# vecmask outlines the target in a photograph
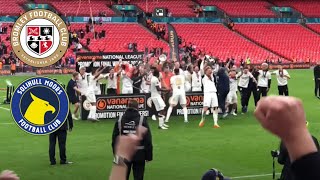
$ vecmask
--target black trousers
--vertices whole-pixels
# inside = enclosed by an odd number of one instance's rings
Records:
[[[241,106],[243,107],[247,107],[248,105],[250,94],[248,93],[252,93],[248,90],[250,89],[248,88],[239,87],[238,89],[239,89],[241,100]]]
[[[56,163],[55,155],[55,151],[56,141],[58,139],[59,148],[60,158],[60,162],[62,163],[66,162],[66,144],[67,134],[67,130],[57,130],[49,135],[49,154],[50,162],[52,163]]]
[[[320,80],[317,80],[317,78],[315,78],[315,91],[314,89],[315,96],[319,97],[320,95]]]
[[[127,180],[129,180],[130,172],[131,174],[131,169],[133,170],[134,180],[143,180],[144,176],[145,166],[145,161],[140,161],[138,162],[132,162],[128,164],[127,165],[128,169],[127,174]]]
[[[278,86],[278,91],[280,96],[289,96],[288,86],[286,85],[282,86]]]
[[[261,97],[263,97],[267,96],[267,89],[269,88],[265,87],[261,87],[259,85],[257,91],[258,95],[257,93],[258,97],[257,96],[258,100],[259,101]]]
[[[226,103],[226,98],[229,92],[227,91],[220,91],[218,94],[218,103],[221,110],[223,114],[226,112],[225,101]]]
[[[116,89],[108,88],[107,91],[107,95],[116,95],[117,93],[116,94]]]
[[[255,105],[256,106],[257,106],[257,102],[258,102],[260,98],[256,87],[254,86],[255,87],[250,87],[248,88],[247,97],[245,100],[244,104],[245,104],[247,107],[251,96],[251,94],[253,94]]]

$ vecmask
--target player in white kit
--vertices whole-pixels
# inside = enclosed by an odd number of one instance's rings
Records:
[[[289,79],[291,78],[288,72],[286,71],[288,70],[283,69],[281,65],[279,65],[277,70],[271,73],[271,74],[275,74],[277,78],[278,85],[278,89],[279,95],[289,96],[288,85],[287,86],[288,82],[288,78]]]
[[[179,69],[174,69],[174,73],[175,75],[170,78],[170,83],[173,91],[172,92],[172,96],[170,99],[170,103],[169,101],[170,106],[167,111],[166,121],[164,122],[168,122],[171,114],[172,112],[173,107],[175,107],[178,103],[178,101],[183,109],[184,119],[185,124],[186,123],[188,123],[188,113],[186,105],[187,101],[186,102],[185,85],[185,76],[180,74],[179,73]]]
[[[157,128],[165,130],[168,129],[169,126],[164,123],[165,114],[164,110],[166,105],[161,96],[161,91],[166,91],[166,90],[161,88],[161,84],[159,80],[159,71],[156,69],[154,69],[152,78],[151,79],[150,92],[151,90],[151,99],[155,108],[157,112],[156,115],[159,121],[159,127]]]
[[[214,124],[213,128],[220,128],[220,126],[218,124],[218,104],[217,91],[215,81],[213,75],[213,71],[211,67],[210,66],[206,66],[204,72],[205,75],[202,82],[203,82],[204,96],[203,105],[202,116],[201,120],[199,124],[199,127],[203,127],[205,123],[205,115],[206,111],[210,108],[212,108]]]
[[[270,88],[271,84],[271,74],[268,70],[269,66],[267,63],[263,63],[262,66],[261,64],[262,70],[259,70],[258,83],[258,87],[257,91],[258,95],[258,101],[262,95],[262,97],[268,96],[267,95],[267,94]]]
[[[104,76],[100,76],[102,72],[107,68],[105,67],[99,67],[98,69],[92,72],[90,76],[88,76],[88,88],[86,93],[86,97],[87,99],[91,104],[89,114],[87,119],[90,120],[95,121],[99,121],[96,117],[96,96],[95,92],[96,86],[98,80],[104,78]]]
[[[202,90],[202,79],[201,74],[199,70],[199,67],[197,66],[195,66],[194,69],[192,76],[192,92],[201,92]]]
[[[122,94],[133,94],[133,86],[132,82],[133,83],[129,74],[130,73],[125,71],[125,67],[124,65],[120,66],[122,67],[121,73],[122,85]]]
[[[237,79],[236,72],[235,70],[231,70],[229,73],[229,85],[230,89],[226,99],[226,107],[227,107],[231,106],[229,110],[232,115],[236,116],[235,110],[237,109],[237,104],[238,100],[237,95]],[[222,116],[225,117],[228,115],[227,110],[226,113]]]

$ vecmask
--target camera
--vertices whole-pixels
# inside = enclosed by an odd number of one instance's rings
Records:
[[[278,157],[280,152],[277,150],[271,150],[271,155],[273,158],[277,158]]]

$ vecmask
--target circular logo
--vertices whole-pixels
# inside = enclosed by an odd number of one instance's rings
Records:
[[[189,96],[186,96],[186,102],[187,100],[186,105],[188,108],[190,105],[190,103],[191,101]]]
[[[26,132],[36,135],[44,135],[49,134],[59,129],[65,122],[67,118],[69,111],[69,101],[66,93],[62,86],[57,82],[49,78],[43,77],[35,77],[26,80],[19,85],[16,89],[12,97],[11,104],[11,113],[14,120],[19,127]]]
[[[86,100],[83,102],[83,108],[88,111],[90,111],[91,103],[90,101]]]
[[[11,43],[13,50],[20,60],[27,64],[31,66],[38,67],[45,67],[53,64],[63,57],[68,47],[69,41],[69,35],[67,27],[65,23],[61,17],[54,13],[48,10],[42,9],[35,9],[37,10],[32,10],[25,13],[18,18],[13,26],[11,34]]]
[[[97,109],[100,110],[104,110],[105,109],[107,104],[106,102],[107,101],[103,99],[99,99],[96,104],[97,104]]]

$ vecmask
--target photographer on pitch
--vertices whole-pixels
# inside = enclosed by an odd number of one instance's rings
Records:
[[[126,166],[127,170],[126,179],[128,180],[130,175],[131,169],[133,170],[134,180],[143,180],[145,168],[145,163],[152,161],[153,157],[153,149],[151,132],[149,126],[147,122],[147,117],[141,116],[138,110],[138,102],[135,100],[129,100],[127,109],[124,114],[120,116],[118,120],[115,124],[112,137],[112,146],[114,154],[114,164],[117,166]],[[140,144],[138,142],[137,150],[132,159],[127,159],[121,155],[117,154],[116,149],[116,141],[118,137],[123,135],[127,136],[136,135],[137,133],[137,129],[140,125],[147,129],[143,136],[141,136]]]
[[[272,156],[278,158],[278,163],[282,165],[283,165],[283,167],[280,178],[279,180],[293,180],[295,179],[293,173],[292,173],[290,168],[291,164],[291,161],[288,152],[287,148],[286,148],[284,143],[281,140],[280,147],[279,151],[271,151],[273,152]],[[317,139],[316,139],[313,135],[312,138],[318,150],[319,150],[319,144]],[[307,125],[308,127],[308,122]]]

